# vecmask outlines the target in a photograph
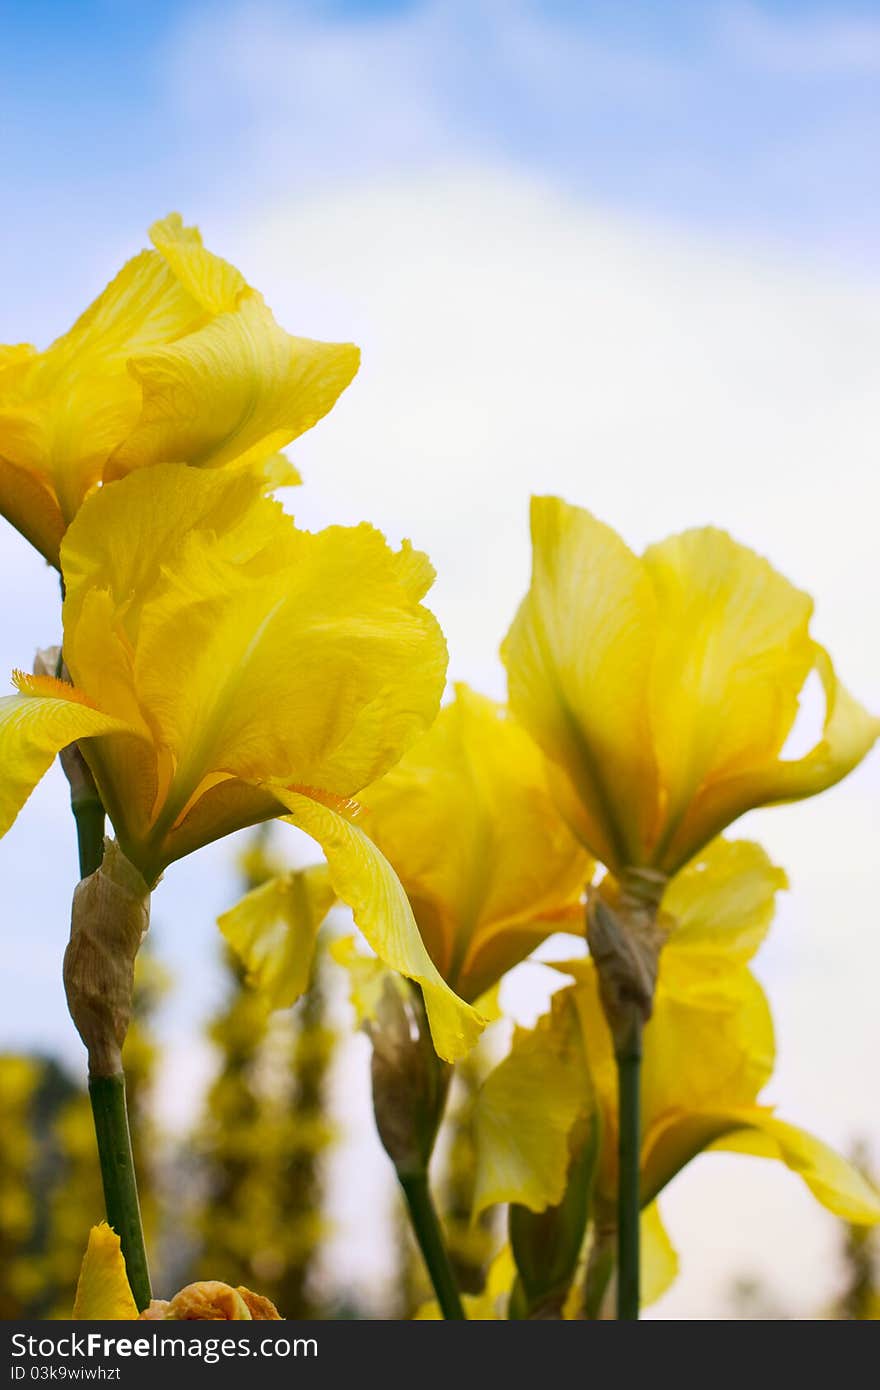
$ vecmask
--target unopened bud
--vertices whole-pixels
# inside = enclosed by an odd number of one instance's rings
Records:
[[[74,893],[70,939],[64,957],[63,975],[69,1010],[88,1053],[90,1076],[112,1076],[122,1071],[121,1051],[131,1020],[134,966],[137,953],[149,925],[150,894],[146,883],[115,842],[107,840],[101,868],[80,882]]]
[[[446,1101],[452,1068],[439,1059],[434,1050],[421,993],[417,986],[389,973],[374,1016],[367,1025],[373,1048],[371,1075],[375,1118],[381,1140],[400,1177],[424,1173],[430,1160]]]
[[[666,882],[663,875],[644,870],[627,872],[612,888],[607,880],[589,895],[587,910],[587,941],[598,974],[602,1004],[617,1049],[626,1044],[635,1023],[641,1025],[650,1018],[657,978],[660,951],[668,933],[659,920],[659,905]]]

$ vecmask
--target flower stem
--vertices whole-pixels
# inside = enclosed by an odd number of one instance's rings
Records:
[[[426,1172],[398,1175],[406,1201],[413,1230],[427,1267],[444,1320],[465,1320],[465,1315],[456,1281],[449,1258],[436,1210],[431,1195]]]
[[[639,1316],[640,1293],[640,1079],[642,1053],[642,1017],[634,1010],[630,1025],[616,1051],[618,1082],[618,1105],[619,1125],[618,1148],[618,1211],[617,1320],[637,1320]]]
[[[146,1309],[152,1297],[129,1128],[124,1074],[120,1072],[110,1075],[89,1075],[89,1091],[98,1151],[107,1220],[120,1238],[129,1284],[139,1310]],[[101,867],[104,854],[105,809],[93,786],[91,794],[72,797],[72,809],[76,824],[81,878],[89,877]]]
[[[146,1308],[152,1297],[128,1123],[124,1074],[90,1077],[89,1092],[96,1133],[108,1223],[120,1237],[129,1284],[138,1307],[141,1311]]]
[[[105,810],[100,800],[95,797],[88,797],[82,800],[72,801],[72,810],[76,822],[79,857],[80,876],[85,879],[100,867],[103,858],[104,844]]]

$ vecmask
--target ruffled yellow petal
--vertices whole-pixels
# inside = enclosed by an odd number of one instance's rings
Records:
[[[102,489],[90,499],[67,531],[61,553],[66,595],[64,607],[65,657],[71,670],[81,608],[92,590],[106,590],[112,600],[113,623],[132,650],[137,645],[141,617],[165,592],[168,571],[179,574],[192,551],[206,553],[212,562],[243,566],[256,564],[272,541],[277,545],[281,531],[293,526],[276,503],[259,497],[262,488],[250,474],[204,473],[171,463]]]
[[[0,344],[0,374],[8,367],[19,365],[32,359],[37,354],[34,345],[24,343],[18,344]],[[0,376],[0,389],[2,389],[2,376]]]
[[[358,351],[349,345],[323,344],[286,335],[235,267],[204,248],[198,229],[186,227],[175,213],[150,228],[155,249],[133,257],[67,333],[41,353],[26,345],[0,347],[0,511],[56,566],[61,535],[85,498],[98,484],[154,461],[176,461],[212,467],[231,462],[257,475],[265,489],[299,480],[293,465],[278,462],[277,450],[327,413],[357,369]]]
[[[205,310],[183,287],[157,252],[143,252],[127,263],[114,280],[68,332],[43,353],[5,370],[0,381],[0,455],[17,467],[35,474],[51,489],[67,522],[71,519],[90,488],[100,479],[107,460],[133,427],[141,410],[141,392],[125,365],[132,354],[147,352],[201,327],[209,318]]]
[[[577,1119],[591,1110],[592,1102],[581,1034],[568,990],[555,995],[551,1009],[532,1030],[517,1030],[509,1055],[492,1071],[479,1092],[474,1111],[476,1158],[473,1219],[489,1206],[502,1202],[513,1202],[538,1212],[562,1202],[571,1158],[569,1137]]]
[[[318,865],[272,878],[249,893],[234,907],[217,919],[219,928],[246,968],[248,983],[259,991],[272,1010],[290,1006],[307,989],[319,927],[336,899],[325,865]]]
[[[196,466],[213,468],[233,462],[243,465],[276,453],[327,414],[357,371],[360,352],[351,344],[327,344],[288,335],[277,324],[260,296],[253,291],[243,297],[234,312],[220,314],[200,330],[177,342],[131,358],[128,368],[141,387],[143,406],[137,425],[115,452],[106,476],[114,479],[145,465],[167,461],[183,461]]]
[[[442,1058],[451,1062],[467,1054],[484,1027],[479,1015],[452,992],[439,975],[422,942],[408,900],[391,866],[364,833],[333,809],[295,791],[272,788],[291,814],[287,818],[319,843],[326,857],[330,881],[337,896],[352,909],[354,920],[375,953],[394,970],[417,982],[422,988],[435,1049]]]
[[[140,1315],[129,1286],[119,1236],[104,1222],[91,1228],[87,1248],[80,1271],[72,1316],[74,1320],[136,1320]]]
[[[550,496],[532,499],[533,572],[531,586],[504,643],[502,654],[508,671],[509,699],[515,715],[571,784],[575,797],[562,795],[561,805],[588,849],[606,864],[615,868],[644,862],[644,847],[653,832],[658,806],[658,791],[650,736],[648,686],[656,626],[656,598],[644,566],[616,534],[585,511]]]
[[[642,1209],[640,1223],[641,1303],[644,1308],[659,1300],[668,1290],[676,1279],[679,1268],[678,1256],[662,1221],[658,1203],[655,1201]]]
[[[365,812],[364,826],[392,863],[406,890],[428,950],[442,975],[463,997],[474,999],[553,931],[582,925],[581,889],[594,868],[561,819],[548,789],[546,762],[534,743],[503,707],[458,684],[454,702],[442,709],[431,729],[382,780],[358,795]]]
[[[302,477],[295,465],[284,453],[279,452],[257,460],[252,466],[266,491],[273,491],[282,487],[298,486],[302,484]]]
[[[59,567],[59,549],[65,524],[58,502],[52,490],[41,476],[24,468],[17,467],[0,456],[0,513],[55,567]]]
[[[672,879],[664,894],[661,905],[665,918],[673,924],[673,934],[665,950],[720,956],[719,968],[735,963],[745,964],[759,948],[773,920],[776,893],[789,886],[784,871],[773,864],[761,846],[750,841],[731,841],[720,838],[711,842],[704,851]]]
[[[855,1167],[823,1142],[801,1129],[776,1118],[771,1111],[757,1107],[750,1111],[729,1112],[728,1119],[735,1125],[738,1118],[742,1126],[714,1143],[713,1148],[750,1154],[779,1160],[801,1177],[818,1201],[840,1219],[854,1224],[869,1225],[880,1223],[880,1195]]]
[[[124,723],[85,703],[81,694],[63,683],[48,677],[23,677],[19,678],[20,694],[0,699],[0,765],[4,769],[0,784],[0,834],[6,834],[34,788],[48,769],[57,753],[71,743],[103,734],[129,731]]]
[[[219,836],[273,814],[275,782],[347,798],[390,768],[435,718],[444,681],[447,649],[436,619],[418,600],[433,572],[425,558],[406,545],[394,553],[370,526],[303,533],[277,504],[262,496],[259,478],[241,472],[211,472],[170,464],[141,471],[90,496],[69,530],[61,552],[68,593],[64,605],[65,653],[73,677],[100,707],[149,731],[154,752],[151,768],[133,769],[133,796],[116,798],[126,852],[151,882],[171,860]],[[129,780],[124,760],[96,772],[102,791]],[[127,800],[146,811],[145,816],[126,811]]]
[[[798,696],[812,663],[812,646],[808,632],[813,602],[775,571],[767,561],[714,527],[682,533],[647,549],[643,560],[657,596],[659,619],[651,682],[651,724],[665,798],[666,837],[675,829],[701,787],[738,769],[777,756],[798,713]]]
[[[628,867],[656,867],[672,875],[731,822],[752,807],[815,794],[844,777],[872,747],[880,727],[839,685],[828,658],[809,637],[812,600],[777,573],[765,559],[713,527],[689,531],[650,547],[640,561],[615,533],[585,512],[553,498],[535,498],[532,510],[533,570],[531,587],[504,644],[512,708],[554,763],[554,789],[560,809],[582,841],[616,874]],[[787,763],[779,757],[794,722],[804,681],[815,665],[825,683],[828,711],[823,738],[808,757]]]
[[[173,213],[151,225],[149,233],[152,243],[183,288],[208,313],[215,315],[235,310],[242,295],[249,289],[244,278],[236,268],[204,247],[198,228],[184,226],[180,213]]]
[[[750,1103],[771,1077],[775,1058],[773,1022],[764,993],[748,969],[740,968],[707,977],[689,961],[680,964],[677,956],[670,956],[663,969],[663,982],[653,1015],[647,1025],[643,1066],[643,1123],[646,1136],[655,1120],[673,1110],[695,1110],[708,1105]]]

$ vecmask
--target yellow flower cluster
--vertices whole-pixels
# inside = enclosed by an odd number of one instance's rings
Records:
[[[548,496],[532,501],[533,580],[503,644],[510,703],[502,706],[461,685],[441,710],[448,656],[442,631],[423,601],[435,575],[428,559],[406,542],[396,551],[369,525],[302,530],[269,494],[296,473],[277,452],[327,413],[358,370],[357,349],[288,336],[244,278],[173,215],[151,229],[153,248],[132,259],[68,333],[42,353],[21,345],[0,349],[0,511],[62,572],[64,664],[55,676],[15,674],[16,693],[0,701],[0,832],[6,831],[59,750],[77,743],[126,859],[149,890],[172,862],[238,829],[279,817],[313,837],[327,862],[264,882],[219,920],[225,936],[272,1007],[288,1006],[306,988],[316,933],[335,900],[347,904],[378,961],[347,953],[364,1018],[381,1028],[388,969],[419,987],[436,1053],[450,1063],[466,1055],[495,1007],[488,992],[547,936],[562,930],[608,946],[563,967],[572,979],[534,1031],[519,1034],[477,1100],[477,1210],[502,1201],[533,1214],[564,1206],[576,1173],[586,1195],[578,1208],[598,1250],[618,1191],[614,999],[650,1018],[645,1031],[641,1164],[645,1238],[667,1272],[674,1264],[653,1203],[668,1180],[704,1148],[725,1146],[778,1158],[801,1175],[822,1203],[853,1222],[880,1220],[877,1197],[847,1163],[758,1102],[774,1064],[768,1004],[747,965],[768,927],[784,877],[757,846],[717,838],[748,809],[813,796],[845,777],[870,751],[880,726],[841,685],[828,654],[810,636],[811,601],[758,555],[711,526],[670,537],[639,556],[589,512]],[[75,1316],[136,1317],[115,1236],[97,1227],[83,1269]],[[196,1285],[148,1317],[273,1317],[245,1290]],[[804,684],[816,671],[827,706],[820,741],[802,758],[784,756]],[[535,1287],[524,1216],[491,1287],[515,1270],[520,1304]],[[442,1103],[446,1081],[425,1082]]]

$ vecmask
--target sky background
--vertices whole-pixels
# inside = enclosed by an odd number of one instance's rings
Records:
[[[47,3],[0,3],[1,341],[49,342],[144,242],[147,224],[175,207],[200,224],[209,246],[237,263],[291,332],[359,342],[363,370],[330,418],[290,449],[307,482],[289,502],[305,526],[367,519],[429,551],[440,576],[430,599],[450,639],[450,676],[503,696],[497,648],[529,579],[528,493],[552,490],[595,511],[637,547],[687,525],[715,522],[754,546],[817,599],[815,631],[860,699],[879,709],[877,405],[880,382],[880,212],[876,168],[880,115],[880,11],[875,3],[461,3]],[[780,1065],[767,1096],[789,1117],[843,1147],[865,1135],[880,1161],[880,1123],[871,1076],[878,1049],[877,812],[880,771],[876,757],[821,801],[754,814],[742,823],[787,868],[792,886],[758,966],[778,1022]],[[761,1272],[790,1312],[808,1316],[835,1289],[838,1231],[791,1174],[756,1160],[717,1156],[697,1161],[669,1189],[663,1211],[682,1258],[682,1277],[655,1311],[665,1317],[724,1316],[733,1278]],[[76,862],[63,781],[53,771],[0,848],[11,941],[0,985],[0,1046],[50,1048],[81,1070],[80,1048],[64,1008],[59,971]],[[162,1105],[169,1124],[183,1123],[212,1067],[197,1030],[221,992],[212,919],[234,896],[233,850],[226,843],[172,868],[153,902],[157,944],[179,982],[162,1019],[168,1059]],[[366,1289],[383,1254],[363,1210],[389,1200],[385,1162],[368,1128],[365,1040],[352,1042],[338,1097],[352,1137],[338,1164],[336,1256]],[[34,648],[58,639],[56,579],[5,523],[0,531],[0,670],[31,663]],[[529,965],[509,979],[505,1002],[528,1021],[545,1000],[550,971]],[[819,726],[819,701],[807,698],[800,747]]]

